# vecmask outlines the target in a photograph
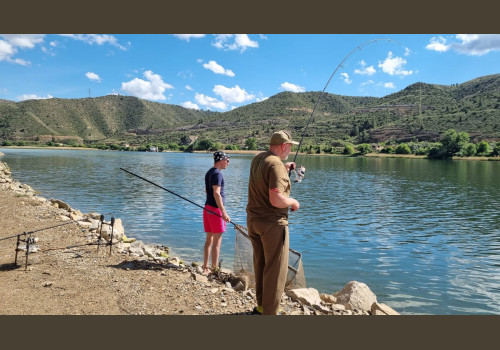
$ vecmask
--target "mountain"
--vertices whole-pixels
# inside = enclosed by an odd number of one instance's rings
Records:
[[[477,78],[467,82],[450,86],[421,83],[415,83],[398,92],[381,98],[343,96],[320,92],[306,92],[302,93],[282,92],[263,101],[243,106],[227,112],[214,112],[189,109],[178,106],[148,101],[133,97],[114,95],[94,98],[68,99],[53,98],[18,102],[0,100],[0,140],[57,140],[70,139],[80,142],[119,142],[142,143],[146,142],[179,143],[186,137],[208,139],[226,144],[243,145],[249,137],[255,137],[260,145],[265,147],[272,132],[278,129],[289,129],[296,139],[300,139],[316,104],[316,109],[304,137],[304,144],[329,144],[337,140],[348,140],[354,142],[381,142],[388,141],[403,142],[414,140],[436,141],[448,128],[468,132],[472,139],[500,140],[500,73]]]

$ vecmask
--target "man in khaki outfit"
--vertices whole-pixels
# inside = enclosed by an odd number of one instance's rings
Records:
[[[278,314],[281,297],[284,290],[287,275],[289,247],[288,226],[288,207],[293,211],[299,210],[300,205],[298,201],[290,197],[291,184],[288,174],[295,166],[294,162],[283,163],[282,161],[287,159],[293,143],[298,146],[299,142],[292,141],[290,133],[284,131],[277,131],[271,137],[269,150],[255,156],[251,164],[248,189],[247,220],[248,233],[252,242],[254,267],[256,286],[256,294],[258,306],[253,311],[257,313],[272,315]]]

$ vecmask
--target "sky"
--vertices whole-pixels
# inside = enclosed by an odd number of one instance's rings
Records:
[[[0,34],[0,98],[17,102],[32,99],[62,98],[71,99],[117,95],[133,96],[155,102],[178,105],[188,108],[222,112],[264,100],[283,91],[303,92],[320,91],[347,96],[363,96],[382,97],[399,91],[416,82],[445,85],[459,84],[478,77],[500,73],[500,34],[64,34]]]

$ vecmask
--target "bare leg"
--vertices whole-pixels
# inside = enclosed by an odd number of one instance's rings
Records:
[[[211,254],[212,260],[212,268],[216,268],[217,267],[220,251],[221,244],[222,240],[222,235],[221,233],[219,234],[212,234],[212,243],[213,241],[212,250],[212,256]]]
[[[208,274],[210,271],[208,263],[209,261],[209,256],[210,252],[212,249],[213,235],[214,237],[213,233],[207,232],[206,235],[206,241],[204,247],[204,251],[203,270],[203,274]]]

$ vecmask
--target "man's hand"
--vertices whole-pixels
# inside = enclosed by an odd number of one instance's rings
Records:
[[[295,162],[287,162],[286,164],[285,162],[285,167],[287,171],[288,172],[289,172],[295,169],[296,165]]]

